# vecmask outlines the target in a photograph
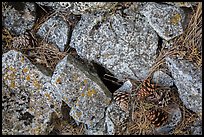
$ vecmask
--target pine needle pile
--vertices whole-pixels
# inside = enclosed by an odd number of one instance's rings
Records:
[[[199,68],[203,67],[202,66],[202,29],[202,4],[200,1],[197,5],[196,9],[191,16],[190,22],[189,23],[184,33],[180,36],[175,39],[174,40],[174,46],[176,46],[181,47],[178,49],[183,49],[181,50],[185,51],[184,58],[192,62],[196,66]]]
[[[191,14],[189,14],[186,16],[190,16],[190,20],[187,26],[182,35],[178,36],[169,43],[173,43],[171,47],[172,48],[167,49],[164,45],[162,48],[156,60],[154,65],[150,68],[148,77],[150,77],[153,73],[154,72],[160,69],[165,69],[165,58],[169,56],[177,56],[186,60],[188,60],[194,64],[198,69],[201,69],[202,67],[202,3],[200,2],[198,2],[196,7],[192,7],[192,11]]]

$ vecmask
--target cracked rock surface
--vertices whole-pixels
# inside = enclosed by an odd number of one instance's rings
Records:
[[[99,13],[97,14],[84,14],[79,22],[73,31],[70,46],[76,49],[79,56],[88,60],[96,62],[100,64],[114,74],[114,76],[120,79],[126,78],[130,78],[144,80],[148,74],[148,70],[154,62],[156,57],[156,52],[158,41],[158,36],[148,23],[146,22],[144,17],[143,17],[135,11],[128,10],[126,14],[127,14],[127,18],[120,15],[120,13],[107,17],[105,21],[102,21],[105,15]]]

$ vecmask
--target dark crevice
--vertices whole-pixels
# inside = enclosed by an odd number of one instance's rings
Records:
[[[96,70],[99,77],[104,84],[109,90],[112,94],[114,92],[122,86],[123,82],[120,82],[118,79],[114,77],[114,75],[109,72],[111,71],[109,71],[103,67],[99,64],[94,62],[92,62],[93,65],[95,69]]]
[[[69,46],[71,41],[72,33],[75,27],[81,18],[81,16],[77,16],[77,15],[70,14],[67,18],[68,22],[67,22],[70,28],[69,32],[68,33],[67,46],[66,46],[64,51],[67,51],[68,47],[69,48],[71,47]]]
[[[15,10],[19,11],[23,11],[25,7],[25,4],[22,2],[8,2],[8,5],[11,5]]]
[[[159,40],[158,38],[158,47],[156,53],[157,57],[158,57],[160,52],[162,48],[163,39],[162,38],[158,36]]]
[[[35,117],[28,112],[25,112],[24,115],[23,113],[19,119],[20,120],[25,120],[24,123],[26,126],[31,124],[32,123],[32,119]]]

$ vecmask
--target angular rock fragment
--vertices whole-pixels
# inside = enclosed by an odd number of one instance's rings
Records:
[[[35,66],[31,64],[29,60],[19,52],[12,50],[2,55],[2,67],[3,89],[2,94],[3,102],[2,104],[3,108],[2,112],[4,117],[3,118],[3,126],[2,130],[4,134],[47,134],[52,128],[49,122],[50,122],[52,113],[57,113],[60,118],[61,97],[57,93],[52,85],[48,84],[50,82],[51,78],[45,75],[38,70]]]
[[[65,47],[66,43],[67,44],[69,32],[70,31],[70,27],[63,18],[58,16],[55,16],[50,18],[45,22],[44,22],[37,32],[36,34],[40,36],[42,38],[46,40],[50,43],[54,44],[58,47],[60,51],[64,51]]]
[[[176,86],[178,89],[179,95],[185,106],[193,111],[197,113],[201,113],[202,115],[202,77],[201,70],[199,70],[190,62],[186,60],[182,60],[177,58],[167,57],[166,60],[166,62],[171,73],[172,73],[172,77],[174,78],[174,82]]]
[[[20,35],[24,33],[25,33],[26,30],[30,30],[33,26],[35,22],[36,16],[35,11],[36,9],[34,3],[28,2],[6,2],[2,3],[2,25],[9,29],[11,31],[16,35]]]
[[[164,4],[159,4],[152,2],[150,2],[148,3],[142,7],[140,13],[144,15],[149,23],[152,27],[158,34],[159,36],[168,41],[168,40],[172,39],[177,36],[183,33],[183,28],[182,24],[184,21],[185,16],[183,10],[177,7]]]
[[[151,67],[154,62],[156,58],[156,52],[158,41],[158,37],[156,33],[140,14],[133,10],[127,10],[125,18],[121,13],[117,13],[113,15],[104,15],[103,13],[87,14],[83,14],[81,19],[73,31],[70,46],[76,49],[79,56],[88,60],[96,62],[100,64],[107,69],[119,79],[128,78],[139,79],[144,80],[148,73],[149,68]]]
[[[169,86],[167,87],[173,86],[173,79],[167,74],[162,71],[159,70],[159,71],[154,72],[153,77],[153,82],[156,83],[157,83],[161,86]]]
[[[66,103],[72,108],[70,114],[76,121],[81,122],[82,122],[88,125],[88,127],[92,127],[98,123],[100,119],[104,118],[104,113],[105,109],[109,104],[111,99],[109,94],[110,94],[106,87],[103,85],[97,75],[86,70],[80,63],[73,59],[69,56],[66,56],[56,67],[56,69],[52,77],[52,84],[56,86],[56,88],[61,95],[65,103]]]
[[[68,11],[74,14],[83,14],[87,12],[99,10],[109,10],[111,6],[112,6],[116,3],[114,2],[107,2],[109,3],[105,2],[38,2],[36,3],[44,6],[47,6],[53,9],[58,10],[64,11]]]

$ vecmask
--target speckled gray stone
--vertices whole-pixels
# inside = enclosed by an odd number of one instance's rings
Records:
[[[42,38],[46,40],[50,43],[52,43],[56,45],[56,47],[58,47],[60,51],[64,51],[65,47],[65,46],[67,43],[69,35],[70,27],[67,23],[63,18],[58,16],[53,16],[55,17],[52,17],[42,24],[42,25],[39,29],[36,34],[40,36]]]
[[[185,106],[193,111],[197,113],[201,113],[202,115],[202,75],[201,70],[197,69],[192,63],[186,60],[177,59],[176,57],[167,57],[166,60],[168,67],[171,72],[174,79],[174,82],[176,86],[178,89],[179,95]]]
[[[111,6],[115,4],[117,2],[107,2],[109,3],[105,2],[35,2],[38,4],[45,6],[47,6],[55,10],[62,11],[68,11],[74,14],[83,14],[87,12],[92,12],[98,10],[96,11],[103,10],[109,10]]]
[[[106,135],[105,128],[105,124],[104,126],[105,120],[104,118],[100,120],[96,126],[90,128],[88,127],[86,128],[85,133],[87,135]]]
[[[189,8],[196,5],[198,3],[196,2],[162,2],[165,3],[179,7],[185,7]]]
[[[103,13],[87,14],[83,14],[81,19],[73,31],[71,39],[70,46],[76,49],[79,56],[86,59],[90,61],[94,61],[100,64],[107,69],[119,79],[128,78],[139,79],[144,80],[148,73],[149,69],[153,64],[156,58],[156,52],[158,41],[158,37],[154,30],[151,27],[145,20],[146,19],[133,10],[129,9],[125,11],[127,15],[124,18],[120,13],[115,13],[114,15],[110,15],[103,22],[101,18],[104,18]]]
[[[159,71],[154,72],[153,77],[153,79],[152,79],[154,83],[156,83],[160,85],[161,86],[166,86],[164,87],[168,86],[167,87],[173,86],[173,79],[168,75],[162,71],[159,70]]]
[[[129,112],[126,112],[122,110],[121,109],[115,102],[112,102],[108,107],[106,111],[106,115],[105,119],[106,119],[105,125],[107,129],[107,134],[110,135],[114,135],[122,132],[123,129],[123,133],[124,132],[127,126],[127,124],[126,126],[129,116]]]
[[[172,39],[177,36],[183,33],[183,28],[182,24],[184,20],[185,16],[183,10],[178,7],[173,6],[165,4],[160,4],[152,2],[148,2],[148,3],[144,5],[141,9],[140,13],[144,15],[149,23],[152,27],[157,32],[160,37],[168,41],[168,40]]]
[[[74,59],[67,56],[63,59],[63,60],[59,62],[52,77],[52,84],[56,86],[57,90],[61,95],[64,102],[68,104],[71,109],[70,114],[76,121],[81,122],[86,124],[90,127],[94,127],[104,116],[105,107],[109,105],[111,98],[107,96],[109,92],[105,86],[100,81],[96,74],[88,73],[88,71],[85,71],[85,67],[79,65],[81,64]]]
[[[61,116],[60,107],[61,109],[61,99],[60,95],[56,92],[54,87],[50,84],[51,77],[46,76],[41,72],[24,56],[21,53],[14,50],[12,50],[3,54],[2,59],[2,71],[3,85],[2,98],[4,103],[2,103],[3,108],[2,112],[3,116],[2,128],[3,134],[15,134],[13,135],[20,134],[47,134],[52,128],[49,123],[51,120],[51,115],[56,112],[59,117]]]
[[[24,33],[27,29],[30,30],[33,26],[35,22],[36,17],[35,10],[36,10],[35,7],[34,3],[28,2],[9,2],[9,4],[4,2],[2,5],[2,25],[9,29],[11,31],[16,35],[20,35]]]
[[[192,135],[202,135],[202,119],[197,119],[195,123],[191,126],[191,129]]]

